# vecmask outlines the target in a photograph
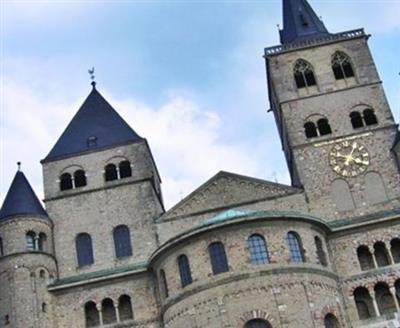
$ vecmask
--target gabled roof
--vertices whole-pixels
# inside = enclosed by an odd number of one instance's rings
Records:
[[[329,35],[328,31],[323,23],[306,0],[283,0],[283,30],[280,31],[280,40],[283,45],[317,37]]]
[[[47,213],[42,206],[25,176],[22,171],[17,171],[17,172],[13,180],[0,210],[0,220],[13,216],[18,215],[38,215],[48,217]]]
[[[220,171],[177,204],[160,217],[160,221],[167,221],[174,218],[205,212],[219,210],[233,206],[237,206],[252,202],[256,202],[264,200],[287,196],[297,193],[301,193],[302,189],[286,185],[245,176],[224,171]]]
[[[42,162],[46,162],[85,152],[102,149],[132,142],[143,140],[122,118],[95,88],[95,83],[93,83],[93,88],[88,96],[50,152]]]

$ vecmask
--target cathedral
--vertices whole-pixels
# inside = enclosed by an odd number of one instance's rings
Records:
[[[148,141],[134,131],[100,93],[93,81],[90,93],[46,157],[42,160],[45,208],[38,199],[23,172],[18,168],[0,211],[0,327],[12,328],[129,327],[154,328],[400,328],[400,133],[390,108],[368,44],[369,35],[362,29],[331,33],[306,0],[283,0],[283,28],[280,32],[280,45],[264,48],[270,109],[274,115],[291,179],[291,186],[222,171],[216,174],[169,210],[164,209],[160,177]]]

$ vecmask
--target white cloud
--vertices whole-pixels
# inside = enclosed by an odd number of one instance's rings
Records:
[[[273,159],[268,160],[265,140],[243,142],[232,144],[221,139],[223,121],[215,110],[203,108],[201,104],[194,102],[187,93],[171,92],[166,102],[157,108],[152,107],[134,99],[119,99],[106,92],[102,93],[137,132],[148,139],[163,180],[163,192],[168,208],[221,169],[256,176],[266,176],[268,171],[272,173]],[[23,163],[23,169],[39,196],[43,196],[39,160],[44,158],[79,106],[82,100],[67,103],[36,93],[27,86],[8,81],[4,86],[4,100],[2,106],[3,118],[2,137],[2,149],[1,192],[3,198],[16,169],[15,163],[20,159]],[[285,177],[284,172],[276,172],[279,177]]]

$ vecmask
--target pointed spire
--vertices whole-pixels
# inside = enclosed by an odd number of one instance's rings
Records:
[[[311,7],[307,0],[283,0],[283,30],[280,31],[280,40],[283,45],[317,37],[330,34],[329,33],[324,24]]]
[[[31,186],[26,178],[24,174],[20,169],[20,162],[17,163],[19,167],[17,172],[13,180],[0,210],[0,220],[17,215],[38,215],[42,216],[47,217],[47,214],[34,192]]]
[[[95,88],[95,81],[91,82],[93,87],[90,93],[82,105],[47,156],[41,163],[95,150],[99,150],[132,142],[143,140],[122,118]]]

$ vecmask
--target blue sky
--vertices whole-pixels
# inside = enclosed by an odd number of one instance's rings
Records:
[[[168,208],[221,169],[283,182],[289,181],[272,115],[266,112],[268,106],[264,63],[262,57],[264,47],[278,44],[277,24],[281,24],[281,1],[249,1],[14,1],[6,0],[1,2],[1,124],[0,201],[4,197],[15,171],[17,160],[23,161],[23,169],[40,197],[43,193],[40,160],[45,157],[90,90],[88,68],[95,66],[98,89],[138,133],[148,139],[163,179],[163,189]],[[398,120],[400,105],[400,63],[398,59],[400,51],[400,0],[384,1],[348,0],[324,1],[311,0],[312,4],[331,32],[336,32],[363,27],[371,34],[370,45],[384,83],[392,109]]]

